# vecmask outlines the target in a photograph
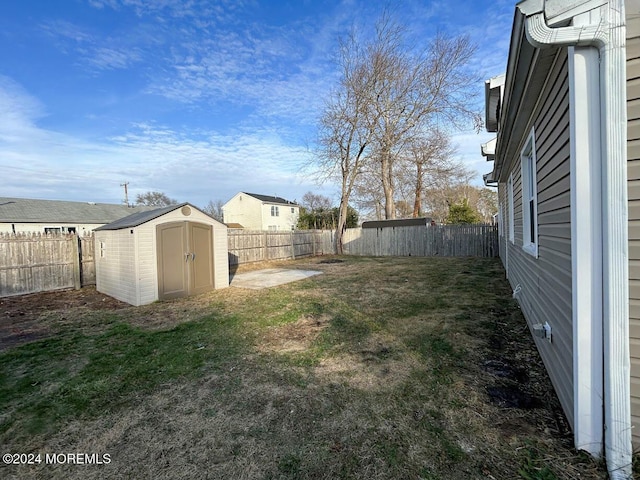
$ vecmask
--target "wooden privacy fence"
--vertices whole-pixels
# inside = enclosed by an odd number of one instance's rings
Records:
[[[48,234],[0,234],[0,297],[68,288],[79,288],[86,285],[95,284],[94,244],[92,236],[80,237],[73,234],[54,235]]]
[[[74,234],[0,234],[0,297],[69,288],[78,288],[96,283],[94,245],[93,236],[80,237]],[[497,227],[492,225],[463,225],[459,226],[414,226],[365,229],[346,229],[343,240],[344,254],[349,255],[374,256],[462,256],[493,257],[498,255],[498,238]],[[258,261],[291,259],[334,253],[335,232],[326,230],[284,231],[262,231],[228,230],[229,267]]]
[[[246,263],[270,260],[293,259],[302,257],[329,254],[334,252],[332,231],[313,230],[293,231],[262,231],[228,230],[229,265],[233,266]]]
[[[365,229],[359,228],[346,230],[343,239],[343,249],[345,254],[349,255],[372,256],[432,256],[455,257],[467,256],[482,257],[493,257],[498,256],[498,231],[496,225],[448,225],[444,226],[408,226]]]

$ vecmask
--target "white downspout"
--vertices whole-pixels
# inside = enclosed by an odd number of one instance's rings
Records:
[[[612,479],[632,479],[632,456],[630,398],[630,372],[628,298],[628,222],[626,144],[626,77],[624,0],[611,0],[598,11],[593,11],[599,23],[594,25],[551,28],[546,24],[544,13],[544,2],[539,0],[525,0],[517,6],[526,17],[525,30],[529,42],[535,47],[542,48],[552,45],[559,46],[596,46],[600,54],[600,86],[601,120],[600,124],[602,180],[602,266],[603,270],[602,285],[605,445],[605,452],[609,473]]]
[[[603,329],[602,238],[602,198],[601,191],[602,169],[601,155],[602,145],[600,132],[601,126],[599,63],[599,51],[593,47],[569,47],[568,58],[569,78],[570,135],[571,235],[572,289],[574,428],[575,446],[599,458],[603,453],[603,376]]]

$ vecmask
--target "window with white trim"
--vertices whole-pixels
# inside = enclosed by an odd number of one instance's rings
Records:
[[[509,177],[507,185],[507,208],[508,230],[509,240],[512,244],[515,240],[514,231],[514,211],[513,182],[513,173]]]
[[[277,206],[271,206],[271,216],[279,217],[279,207]]]
[[[535,136],[533,128],[521,153],[522,195],[523,227],[523,249],[528,253],[534,256],[538,257],[538,238],[537,199]]]

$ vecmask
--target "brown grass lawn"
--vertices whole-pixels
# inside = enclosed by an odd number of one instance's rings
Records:
[[[196,297],[134,308],[87,291],[54,293],[56,301],[43,307],[43,295],[2,300],[0,334],[13,339],[0,354],[0,452],[42,454],[40,465],[0,465],[0,478],[89,478],[344,479],[596,479],[607,478],[602,465],[572,449],[571,434],[497,259],[386,258],[322,257],[276,264],[296,268],[323,270],[324,275],[266,290],[225,289]],[[46,465],[46,453],[109,454],[110,463],[101,465]]]

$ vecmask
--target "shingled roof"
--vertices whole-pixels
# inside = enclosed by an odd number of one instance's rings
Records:
[[[299,206],[295,203],[280,197],[263,195],[245,192],[241,192],[244,194],[255,198],[261,201],[266,203],[279,204],[295,206]]]
[[[80,202],[0,197],[0,223],[71,223],[104,224],[120,219],[133,213],[151,210],[153,207],[140,206],[130,207],[120,204],[112,204],[88,202]]]
[[[180,203],[182,204],[172,205],[165,207],[157,208],[157,207],[152,210],[134,213],[130,215],[95,229],[95,231],[110,230],[117,230],[135,227],[142,224],[159,217],[167,213],[175,210],[189,204],[187,203]]]

